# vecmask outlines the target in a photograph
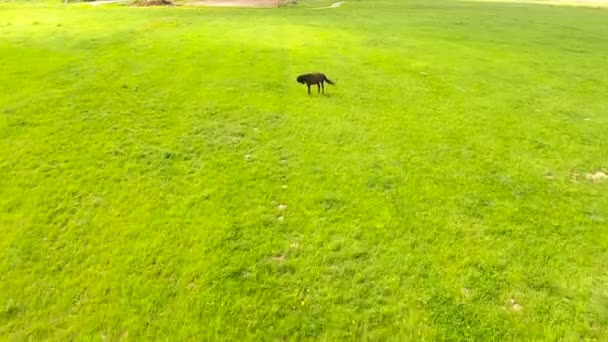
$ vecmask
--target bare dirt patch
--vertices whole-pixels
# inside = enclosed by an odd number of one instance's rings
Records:
[[[586,179],[595,183],[596,182],[600,182],[608,180],[608,174],[602,170],[603,171],[599,171],[592,173],[587,173],[586,175]]]
[[[331,6],[322,7],[312,8],[315,9],[323,9],[336,8],[341,6],[344,2],[335,2],[330,5]]]

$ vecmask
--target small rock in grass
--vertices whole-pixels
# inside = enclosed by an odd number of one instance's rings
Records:
[[[285,204],[281,204],[278,206],[278,210],[283,211],[287,208],[287,205]]]
[[[519,311],[523,309],[523,307],[518,303],[517,302],[514,298],[511,298],[509,301],[509,305],[511,309],[515,311]]]

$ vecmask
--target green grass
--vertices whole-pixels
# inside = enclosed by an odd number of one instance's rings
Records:
[[[608,166],[608,9],[455,1],[350,1],[338,9],[316,11],[309,9],[329,2],[305,1],[296,7],[263,10],[103,7],[0,3],[0,339],[5,340],[324,340],[603,340],[608,333],[608,182],[592,183],[584,175]],[[326,88],[327,95],[309,95],[294,77],[308,71],[324,71],[338,86]]]

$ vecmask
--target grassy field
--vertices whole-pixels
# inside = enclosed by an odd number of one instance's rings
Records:
[[[316,0],[281,9],[136,8],[105,6],[0,3],[0,340],[18,340],[324,340],[603,340],[608,334],[608,182],[590,181],[585,176],[608,166],[608,9],[459,1],[347,1],[342,8],[318,11],[309,8],[329,4]],[[295,76],[308,71],[323,71],[338,85],[326,87],[326,95],[308,95]]]

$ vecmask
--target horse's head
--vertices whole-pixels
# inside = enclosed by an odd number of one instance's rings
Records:
[[[297,77],[297,82],[303,84],[305,83],[305,79],[303,75]]]

